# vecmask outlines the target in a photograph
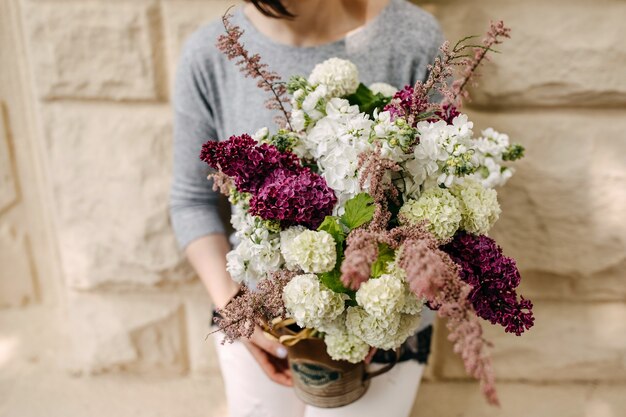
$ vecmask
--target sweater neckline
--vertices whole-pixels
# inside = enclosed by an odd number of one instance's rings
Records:
[[[376,31],[377,28],[382,24],[397,2],[403,0],[390,0],[383,9],[371,20],[363,25],[349,32],[341,38],[334,41],[312,46],[298,46],[282,43],[274,40],[258,30],[252,23],[245,14],[241,6],[237,8],[233,15],[236,20],[236,24],[248,35],[246,41],[250,43],[255,43],[261,46],[276,50],[288,51],[294,53],[302,52],[306,53],[315,50],[331,50],[343,45],[354,38],[365,36]]]

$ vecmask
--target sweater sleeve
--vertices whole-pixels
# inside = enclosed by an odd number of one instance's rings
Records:
[[[170,191],[170,218],[179,246],[183,249],[191,242],[206,235],[224,233],[225,229],[218,212],[219,193],[212,190],[212,182],[206,179],[211,169],[198,157],[203,143],[217,138],[214,119],[214,110],[210,105],[210,86],[195,59],[194,50],[187,45],[181,56],[177,70],[173,98],[173,174]]]

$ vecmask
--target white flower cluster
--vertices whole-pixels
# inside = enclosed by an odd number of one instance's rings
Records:
[[[453,124],[449,125],[444,121],[431,122],[423,121],[418,123],[416,127],[419,135],[419,143],[414,149],[413,158],[406,163],[406,169],[411,175],[412,184],[408,189],[410,194],[418,194],[421,186],[428,188],[438,186],[450,187],[459,178],[474,171],[479,166],[472,147],[472,131],[473,123],[467,119],[467,115],[462,114],[453,119]]]
[[[343,97],[353,93],[357,90],[359,83],[359,76],[357,66],[349,61],[338,58],[331,58],[315,66],[308,80],[311,85],[322,85],[326,86],[328,96],[333,97]]]
[[[293,227],[281,233],[280,249],[287,265],[291,269],[297,267],[306,273],[322,273],[331,271],[335,266],[337,259],[336,244],[332,236],[328,233],[324,231],[319,231],[307,230],[300,227]]]
[[[286,285],[283,291],[283,300],[290,317],[294,318],[299,326],[310,328],[317,328],[321,327],[326,323],[331,322],[344,312],[345,308],[345,301],[348,297],[344,294],[337,293],[329,289],[321,283],[316,275],[312,274],[303,274],[295,277]]]
[[[401,208],[399,213],[401,221],[419,223],[426,220],[428,230],[441,240],[445,240],[454,236],[457,230],[461,229],[474,234],[486,234],[498,219],[501,210],[497,200],[497,194],[495,190],[486,188],[479,182],[471,178],[465,178],[450,189],[434,188],[427,189],[416,199],[409,199]]]
[[[370,315],[377,318],[383,319],[401,310],[404,305],[405,299],[405,292],[404,283],[396,276],[389,274],[385,274],[376,279],[371,279],[362,284],[356,294],[356,302]]]
[[[481,182],[483,186],[490,188],[504,185],[513,174],[514,169],[505,165],[503,157],[509,148],[510,144],[508,135],[500,133],[491,128],[482,131],[482,136],[474,140],[474,146],[477,152],[480,162],[480,166],[476,173],[472,175],[473,177]]]
[[[386,97],[393,97],[398,90],[397,88],[387,83],[382,82],[378,82],[370,85],[369,88],[374,94],[380,94]]]
[[[297,78],[293,88],[298,87],[292,94],[292,109],[290,122],[295,131],[308,131],[310,127],[326,115],[326,104],[333,98],[344,97],[353,93],[357,90],[359,83],[359,77],[357,68],[352,62],[337,58],[331,58],[315,66],[308,79]]]
[[[358,157],[361,152],[371,148],[369,138],[373,122],[367,115],[359,112],[358,106],[349,104],[347,100],[339,98],[331,98],[326,107],[326,116],[315,124],[303,141],[310,153],[316,158],[320,173],[325,179],[327,183],[334,191],[338,199],[338,207],[342,207],[346,201],[363,191],[359,185],[358,170]]]
[[[477,234],[486,234],[498,219],[501,211],[497,198],[497,193],[494,189],[486,188],[477,181],[468,177],[460,184],[455,185],[451,190],[459,200],[462,220],[460,225],[462,229],[470,233]]]
[[[407,152],[415,142],[417,137],[417,131],[409,125],[405,119],[401,118],[397,118],[393,120],[389,111],[384,111],[377,114],[375,118],[375,123],[373,127],[372,138],[381,144],[381,153],[383,157],[393,160],[395,162],[404,162],[412,156]]]
[[[239,242],[236,247],[227,254],[227,269],[233,279],[238,282],[243,282],[252,287],[268,273],[279,270],[283,265],[283,259],[280,249],[280,235],[268,229],[263,220],[247,213],[240,204],[233,207],[233,214],[231,218],[231,222],[236,230],[236,237]]]
[[[280,150],[290,150],[320,174],[338,198],[333,215],[344,215],[346,202],[369,187],[369,183],[359,184],[359,156],[365,151],[380,150],[382,156],[396,163],[400,169],[385,174],[382,180],[398,186],[403,202],[398,217],[401,222],[424,223],[439,240],[448,240],[460,229],[475,234],[486,234],[501,214],[494,186],[502,185],[514,172],[506,163],[521,157],[524,148],[509,143],[509,137],[490,129],[484,130],[479,138],[473,138],[473,124],[465,114],[459,114],[449,125],[444,121],[420,121],[416,125],[377,106],[398,92],[393,86],[382,83],[371,84],[369,88],[360,87],[357,67],[349,61],[333,58],[316,66],[309,77],[293,77],[286,86],[292,95],[291,130],[280,130],[273,135],[265,127],[253,135],[256,142],[273,144]],[[349,295],[333,291],[335,284],[331,280],[338,263],[336,242],[330,233],[294,226],[281,230],[279,226],[248,214],[244,194],[231,217],[239,244],[228,255],[228,270],[234,279],[252,286],[269,273],[284,268],[300,273],[284,287],[283,299],[288,314],[302,327],[313,328],[323,334],[329,354],[335,359],[359,362],[365,358],[371,347],[390,349],[398,347],[418,329],[424,301],[410,291],[403,272],[393,260],[387,263],[382,274],[363,283],[350,301]],[[369,107],[365,113],[353,101],[378,105]]]
[[[408,221],[412,223],[419,223],[424,220],[428,220],[427,229],[440,239],[444,240],[453,236],[458,229],[462,218],[461,214],[460,205],[456,197],[447,189],[437,187],[427,189],[422,193],[418,199],[409,199],[401,208],[399,214],[401,221]]]

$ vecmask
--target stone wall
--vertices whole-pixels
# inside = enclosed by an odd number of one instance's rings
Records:
[[[0,322],[9,324],[0,331],[0,348],[19,336],[31,344],[28,355],[13,350],[13,367],[49,358],[63,374],[82,375],[87,386],[114,378],[135,388],[142,382],[201,381],[214,389],[214,400],[203,412],[221,416],[223,405],[213,347],[205,341],[211,304],[193,273],[177,251],[167,217],[166,198],[170,172],[171,124],[169,100],[176,61],[182,42],[199,24],[221,15],[232,2],[224,0],[8,0],[15,50],[2,52],[3,64],[16,57],[30,118],[26,120],[14,101],[3,98],[0,126]],[[428,0],[417,2],[438,17],[449,40],[483,32],[490,19],[502,18],[513,30],[512,37],[488,66],[467,110],[479,128],[492,126],[527,146],[527,157],[519,163],[518,173],[500,193],[504,213],[493,235],[519,263],[523,277],[522,292],[535,302],[537,325],[520,339],[489,327],[504,408],[489,409],[447,343],[443,329],[437,333],[434,356],[415,406],[413,416],[523,416],[532,415],[604,417],[621,415],[626,409],[626,236],[626,128],[625,27],[626,4],[619,0],[582,1]],[[200,389],[197,396],[185,395],[190,410],[205,402]],[[15,81],[2,75],[3,94],[10,92]],[[138,390],[145,393],[147,415],[155,390]],[[30,328],[47,327],[42,343]],[[19,126],[36,125],[20,137]],[[4,362],[0,349],[0,373]]]

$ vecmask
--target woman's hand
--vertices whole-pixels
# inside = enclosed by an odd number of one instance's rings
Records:
[[[243,340],[243,342],[262,369],[271,380],[279,384],[290,387],[293,386],[292,376],[287,359],[287,351],[285,347],[279,343],[272,341],[265,336],[261,328],[257,326],[251,338],[247,340]]]

